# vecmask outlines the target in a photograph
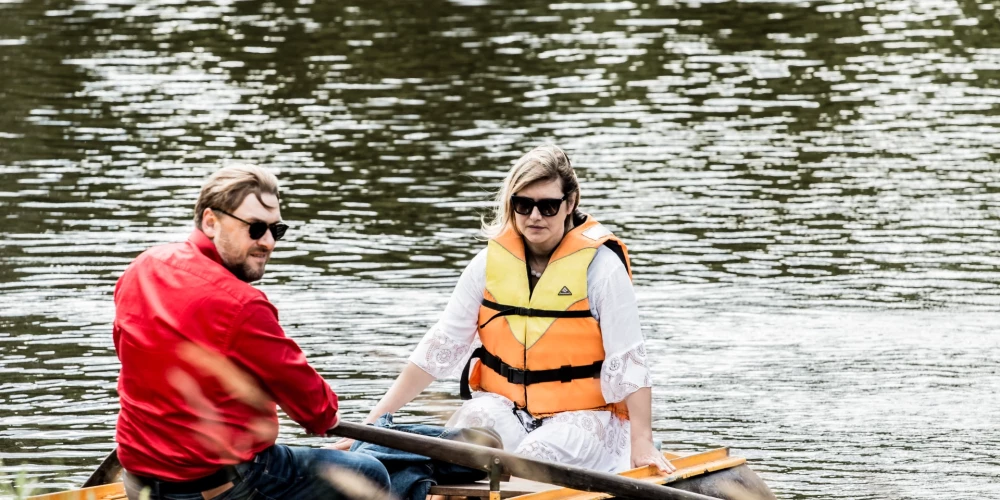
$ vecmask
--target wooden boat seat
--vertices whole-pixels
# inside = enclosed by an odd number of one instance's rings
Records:
[[[430,495],[440,495],[450,497],[489,498],[489,484],[488,479],[473,483],[433,486],[430,490]],[[507,481],[501,481],[500,486],[501,498],[515,497],[560,488],[549,484],[537,482],[515,477]]]

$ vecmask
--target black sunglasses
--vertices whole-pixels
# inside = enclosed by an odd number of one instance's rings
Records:
[[[562,203],[566,198],[566,193],[560,198],[556,199],[552,198],[535,200],[531,198],[514,195],[510,197],[513,210],[518,214],[527,216],[532,213],[533,208],[537,206],[541,215],[547,217],[551,217],[557,214]]]
[[[213,211],[219,212],[224,214],[248,225],[251,239],[256,240],[261,238],[269,229],[275,241],[282,239],[289,226],[280,222],[276,222],[271,224],[261,221],[249,222],[221,209],[216,208],[212,208]]]

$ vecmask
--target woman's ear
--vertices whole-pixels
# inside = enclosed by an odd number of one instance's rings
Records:
[[[577,190],[568,197],[567,204],[568,212],[565,225],[567,231],[571,230],[575,225],[575,216],[578,210],[579,195],[579,191]]]

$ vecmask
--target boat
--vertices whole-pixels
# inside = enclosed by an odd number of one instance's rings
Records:
[[[719,448],[688,455],[664,451],[664,457],[677,469],[667,476],[659,475],[653,465],[622,472],[619,476],[655,484],[668,485],[673,488],[725,500],[776,500],[775,496],[763,481],[748,466],[744,457],[731,456],[729,448]],[[551,484],[511,476],[507,481],[500,481],[499,490],[501,498],[515,500],[595,500],[615,497],[607,493],[591,492],[559,487]],[[25,500],[125,500],[126,496],[121,481],[110,484],[63,492],[33,496]],[[432,488],[430,494],[449,497],[490,498],[490,483],[486,480],[475,483],[452,485],[439,485]]]

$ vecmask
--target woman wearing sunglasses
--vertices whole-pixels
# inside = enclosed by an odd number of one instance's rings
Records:
[[[489,243],[466,267],[440,321],[425,335],[397,380],[369,415],[367,423],[404,406],[436,379],[461,373],[463,404],[447,425],[451,427],[490,427],[501,436],[505,450],[547,460],[612,472],[654,463],[663,473],[674,470],[653,445],[651,427],[651,389],[626,246],[595,219],[579,210],[580,188],[566,153],[555,145],[536,147],[517,161],[501,186],[493,219],[482,226]],[[335,445],[346,449],[349,441]]]

